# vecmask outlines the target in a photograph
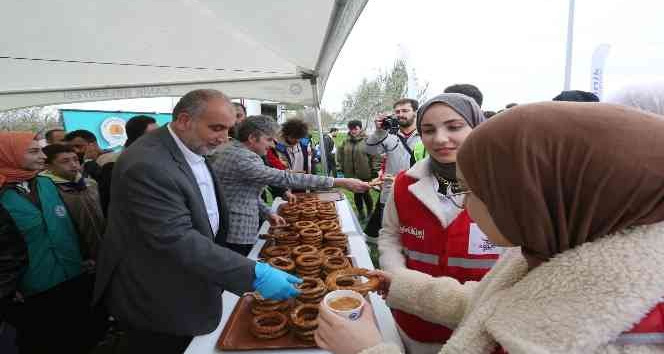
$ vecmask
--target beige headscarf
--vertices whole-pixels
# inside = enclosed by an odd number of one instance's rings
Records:
[[[630,108],[598,103],[575,103],[557,102],[520,105],[494,117],[474,130],[466,140],[459,153],[457,162],[469,187],[478,198],[484,202],[501,233],[514,244],[521,246],[531,268],[557,254],[625,228],[664,221],[664,121],[660,117]]]

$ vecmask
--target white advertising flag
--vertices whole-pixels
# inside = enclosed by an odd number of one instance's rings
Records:
[[[600,44],[595,50],[592,57],[591,76],[591,85],[590,89],[601,101],[602,99],[604,80],[604,68],[607,56],[608,56],[610,48],[610,44]]]

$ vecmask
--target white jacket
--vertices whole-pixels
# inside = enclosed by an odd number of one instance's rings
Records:
[[[410,167],[410,156],[411,156],[395,134],[388,134],[386,130],[377,129],[374,133],[367,138],[366,145],[367,143],[366,152],[372,155],[386,154],[385,173],[395,176],[398,173]],[[386,203],[391,191],[392,184],[391,180],[386,179],[382,185],[380,203]],[[416,144],[422,141],[418,132],[414,132],[406,141],[410,149],[414,150]],[[400,130],[397,134],[403,136]]]
[[[459,214],[462,210],[453,205],[449,200],[445,200],[441,201],[437,194],[437,182],[433,176],[430,169],[430,158],[426,157],[418,162],[406,172],[407,176],[417,179],[418,181],[409,186],[409,191],[433,213],[439,219],[442,228],[446,228]],[[379,262],[382,269],[390,272],[394,272],[405,267],[405,258],[402,252],[402,248],[400,232],[400,223],[394,199],[393,193],[390,193],[384,209],[383,216],[382,227],[379,232],[378,242],[378,246],[380,254]]]
[[[645,316],[664,296],[664,222],[633,228],[569,250],[542,264],[528,273],[526,261],[518,248],[510,248],[481,282],[467,282],[462,285],[450,277],[433,278],[425,274],[405,269],[394,274],[387,302],[390,307],[405,310],[430,321],[457,327],[455,333],[439,353],[462,353],[466,354],[492,353],[498,342],[509,354],[570,353],[628,353],[633,354],[664,353],[664,345],[619,345],[612,342],[622,333],[629,330]],[[361,354],[398,353],[400,349],[388,343],[363,350]]]

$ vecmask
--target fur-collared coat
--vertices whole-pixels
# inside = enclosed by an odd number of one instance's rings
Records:
[[[463,285],[448,277],[437,278],[407,269],[398,270],[393,277],[387,302],[390,307],[405,310],[428,320],[457,328],[440,353],[462,353],[467,354],[492,353],[499,343],[505,351],[511,354],[566,353],[627,353],[631,354],[664,353],[664,344],[616,344],[614,340],[641,320],[664,297],[664,222],[628,229],[565,252],[527,273],[527,263],[519,248],[508,249],[481,282],[467,282]],[[364,350],[360,354],[399,353],[395,345],[381,344]]]

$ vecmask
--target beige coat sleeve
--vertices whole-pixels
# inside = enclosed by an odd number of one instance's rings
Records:
[[[390,193],[386,204],[383,213],[382,227],[379,231],[378,244],[379,254],[380,252],[379,261],[380,266],[384,271],[393,272],[406,267],[405,261],[406,261],[403,251],[400,234],[400,223],[392,193]]]
[[[400,349],[397,345],[393,344],[386,343],[382,343],[380,344],[370,348],[368,348],[360,352],[359,354],[399,354],[401,353]]]
[[[428,321],[441,324],[451,328],[455,328],[459,324],[467,310],[473,294],[479,282],[469,281],[462,284],[452,277],[433,277],[427,274],[404,268],[394,273],[392,279],[387,301],[388,307],[411,313]]]

